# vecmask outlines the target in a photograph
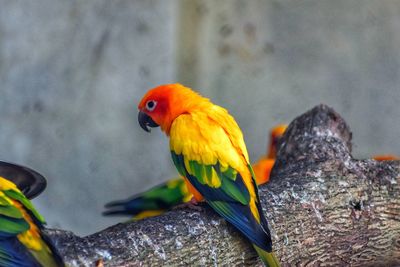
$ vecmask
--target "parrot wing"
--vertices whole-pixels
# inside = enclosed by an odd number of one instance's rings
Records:
[[[170,145],[173,162],[182,176],[186,177],[212,208],[237,228],[255,244],[264,250],[271,251],[272,247],[270,235],[266,220],[262,214],[262,210],[258,200],[257,186],[254,179],[254,174],[248,161],[247,151],[245,149],[243,138],[238,126],[227,112],[228,117],[220,116],[220,119],[228,120],[223,122],[217,121],[205,114],[184,114],[175,119],[171,128],[170,137]],[[227,128],[229,125],[232,129]]]
[[[44,221],[43,217],[37,212],[31,203],[12,182],[0,177],[0,266],[40,266],[44,264],[47,266],[63,266],[61,258],[54,248],[49,238],[40,232],[43,227]]]

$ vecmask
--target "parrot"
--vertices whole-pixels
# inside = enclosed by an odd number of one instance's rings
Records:
[[[30,201],[26,197],[17,187],[14,183],[3,177],[0,177],[0,266],[9,267],[27,267],[38,266],[49,267],[64,266],[63,261],[49,238],[42,232],[44,221],[43,217],[37,212]]]
[[[277,151],[279,147],[281,139],[285,132],[288,126],[287,124],[279,124],[272,128],[272,129],[270,132],[270,137],[269,142],[270,142],[268,147],[267,158],[271,159],[275,159],[277,155]]]
[[[279,124],[273,128],[270,132],[270,137],[267,155],[260,158],[252,167],[256,177],[257,185],[261,185],[269,182],[270,174],[275,162],[277,151],[279,147],[281,139],[287,127],[287,124]]]
[[[104,206],[109,209],[105,211],[104,210],[103,215],[126,215],[133,216],[133,220],[135,221],[150,217],[159,215],[174,207],[190,200],[193,196],[187,189],[184,179],[181,177],[176,177],[164,183],[153,187],[146,191],[124,200],[119,200],[108,203]],[[252,166],[256,177],[257,185],[268,183],[271,170],[275,161],[277,146],[287,126],[282,124],[279,124],[270,131],[270,138],[268,150],[266,156],[261,158]]]
[[[133,220],[135,221],[150,217],[156,216],[161,214],[175,206],[188,201],[192,198],[192,194],[188,190],[184,180],[179,176],[164,183],[151,188],[144,192],[133,196],[126,200],[118,200],[106,204],[105,207],[110,209],[103,212],[103,215],[133,215]]]
[[[162,131],[169,137],[170,149],[173,162],[178,171],[185,181],[195,201],[205,200],[211,208],[241,232],[252,244],[258,255],[266,266],[280,266],[278,259],[273,253],[271,236],[267,221],[264,216],[259,198],[255,175],[251,166],[243,135],[236,121],[224,108],[214,104],[209,100],[191,89],[180,84],[166,84],[151,89],[144,95],[138,106],[138,122],[143,130],[150,132],[150,128],[160,126]]]
[[[378,161],[387,161],[396,160],[400,160],[400,157],[394,155],[388,154],[383,154],[381,155],[374,155],[373,158],[374,159]]]

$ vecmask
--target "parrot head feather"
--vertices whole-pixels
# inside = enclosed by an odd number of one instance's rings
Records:
[[[276,126],[271,130],[270,135],[270,142],[268,154],[268,158],[276,158],[277,148],[283,135],[287,128],[287,125],[285,124],[281,124]]]
[[[163,131],[169,134],[169,130],[174,119],[180,115],[189,112],[203,103],[209,103],[209,100],[201,96],[192,90],[180,84],[164,84],[166,85],[161,85],[150,90],[144,95],[138,106],[139,111],[138,118],[139,124],[145,131],[150,132],[149,127],[156,127],[160,126]]]

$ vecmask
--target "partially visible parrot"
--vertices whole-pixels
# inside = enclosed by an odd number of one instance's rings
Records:
[[[257,183],[259,185],[267,183],[269,180],[271,171],[276,159],[277,150],[280,144],[280,140],[282,137],[287,127],[284,123],[276,126],[271,130],[270,134],[270,138],[267,155],[259,159],[252,167],[256,177]]]
[[[268,149],[267,158],[274,159],[275,159],[277,155],[277,151],[279,147],[281,139],[286,130],[288,126],[289,125],[284,124],[281,124],[277,125],[273,128],[272,129],[270,133],[270,137]]]
[[[374,159],[378,161],[387,161],[396,160],[400,160],[400,157],[394,155],[388,154],[383,154],[381,155],[374,155],[373,158]]]
[[[209,99],[203,97],[190,89],[179,84],[170,84],[160,86],[148,91],[138,105],[139,112],[138,117],[139,124],[145,131],[150,132],[149,127],[160,127],[170,138],[170,148],[173,161],[178,171],[184,178],[196,201],[200,201],[204,198],[211,207],[249,239],[262,261],[268,266],[279,266],[279,262],[272,250],[271,234],[260,204],[255,176],[251,166],[241,130],[236,122],[226,109],[211,103]]]
[[[133,220],[139,220],[145,218],[159,215],[174,207],[190,200],[193,196],[188,190],[182,177],[177,177],[157,186],[153,187],[146,191],[133,196],[127,199],[114,201],[106,204],[105,207],[109,209],[105,211],[104,210],[103,215],[128,215],[133,216]],[[281,138],[287,126],[285,125],[278,125],[270,131],[270,138],[267,156],[262,157],[252,166],[257,180],[257,184],[260,185],[268,182],[271,170],[275,161],[276,153],[280,138]]]
[[[155,186],[144,192],[133,196],[126,200],[112,201],[104,206],[109,209],[105,211],[104,210],[103,215],[134,215],[133,220],[139,220],[145,218],[159,215],[175,206],[188,201],[192,198],[192,194],[188,190],[184,181],[181,177],[177,177],[168,181],[165,183]]]
[[[36,211],[32,204],[16,186],[14,183],[0,176],[0,266],[8,267],[27,266],[25,267],[40,266],[47,267],[64,266],[61,256],[57,252],[50,239],[42,232],[44,221],[43,217]]]

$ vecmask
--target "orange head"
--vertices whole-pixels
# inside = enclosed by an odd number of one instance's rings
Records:
[[[138,118],[139,124],[145,131],[150,132],[149,127],[156,127],[160,126],[162,130],[168,134],[172,123],[176,117],[182,114],[187,113],[196,108],[202,105],[202,103],[209,103],[208,99],[204,98],[190,89],[180,84],[167,84],[165,85],[161,85],[150,90],[143,97],[138,106],[139,111]]]
[[[283,124],[281,124],[276,126],[271,130],[270,137],[270,143],[268,153],[268,158],[276,158],[277,148],[279,142],[285,131],[287,127],[287,125]]]

